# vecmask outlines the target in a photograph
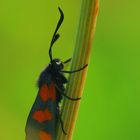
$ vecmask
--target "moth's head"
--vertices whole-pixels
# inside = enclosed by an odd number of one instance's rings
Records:
[[[63,63],[61,63],[63,62],[59,60],[61,59],[53,59],[52,64],[53,68],[58,71],[63,69],[64,67]]]

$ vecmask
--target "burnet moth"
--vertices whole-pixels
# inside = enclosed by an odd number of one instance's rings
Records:
[[[73,73],[78,72],[82,70],[87,67],[87,64],[81,68],[76,70],[71,71],[67,71],[63,70],[65,64],[69,62],[70,62],[71,58],[63,62],[58,59],[53,59],[52,52],[52,47],[53,45],[60,36],[57,32],[62,23],[64,18],[64,14],[60,8],[58,8],[60,13],[60,18],[58,22],[54,33],[50,44],[49,52],[50,62],[49,64],[40,75],[38,82],[38,86],[39,90],[37,96],[29,114],[27,121],[25,130],[26,134],[26,140],[56,140],[56,130],[57,122],[59,121],[61,125],[62,131],[65,135],[66,133],[63,126],[63,122],[60,115],[60,103],[63,97],[64,97],[70,100],[75,101],[79,100],[81,98],[72,98],[65,94],[65,89],[64,85],[68,82],[64,75],[64,73],[72,74]]]

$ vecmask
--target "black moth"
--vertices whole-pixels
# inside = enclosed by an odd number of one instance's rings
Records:
[[[70,62],[71,58],[63,62],[58,59],[53,59],[52,54],[52,47],[55,42],[59,37],[60,36],[57,32],[64,19],[64,15],[61,9],[59,8],[60,15],[61,15],[57,25],[51,41],[49,51],[50,63],[40,75],[38,82],[38,85],[39,91],[31,110],[28,117],[25,130],[26,132],[26,140],[41,140],[48,139],[55,140],[56,138],[56,126],[58,121],[60,121],[63,133],[66,134],[66,133],[63,126],[63,121],[61,120],[59,103],[60,103],[63,97],[63,96],[70,100],[75,101],[79,100],[81,98],[72,98],[65,94],[65,89],[64,85],[68,82],[64,75],[64,73],[72,74],[73,73],[78,72],[82,70],[86,67],[87,67],[87,64],[81,68],[76,70],[71,71],[67,71],[63,70],[65,64],[69,62]]]

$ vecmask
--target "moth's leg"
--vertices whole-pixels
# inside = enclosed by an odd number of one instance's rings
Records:
[[[88,64],[84,65],[82,68],[75,70],[71,71],[67,71],[63,70],[59,72],[65,73],[69,73],[70,74],[78,72],[84,69],[89,65]]]
[[[67,59],[67,60],[63,62],[65,64],[71,61],[72,58],[71,58]]]
[[[55,86],[62,96],[63,96],[72,101],[76,101],[81,99],[81,97],[77,98],[72,98],[68,96],[56,85]]]
[[[63,121],[62,121],[60,113],[58,108],[56,109],[57,111],[57,116],[60,122],[62,130],[65,135],[67,135],[66,130],[65,132]]]

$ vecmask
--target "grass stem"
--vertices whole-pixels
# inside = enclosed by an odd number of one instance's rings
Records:
[[[91,51],[93,38],[95,30],[96,23],[96,19],[98,14],[98,0],[82,0],[81,11],[78,30],[77,35],[75,46],[75,48],[73,56],[71,70],[74,70],[80,68],[86,64],[88,64],[90,59],[90,55]],[[67,133],[67,135],[64,135],[61,128],[60,124],[59,123],[57,134],[57,140],[72,140],[73,133],[75,124],[77,117],[80,104],[80,101],[70,101],[66,99],[64,99],[64,102],[62,108],[62,119],[64,123],[64,127]],[[67,86],[67,95],[68,95],[74,98],[83,96],[82,95],[82,93],[84,86],[87,70],[87,68],[82,71],[74,74],[71,74],[69,77],[69,83]]]

